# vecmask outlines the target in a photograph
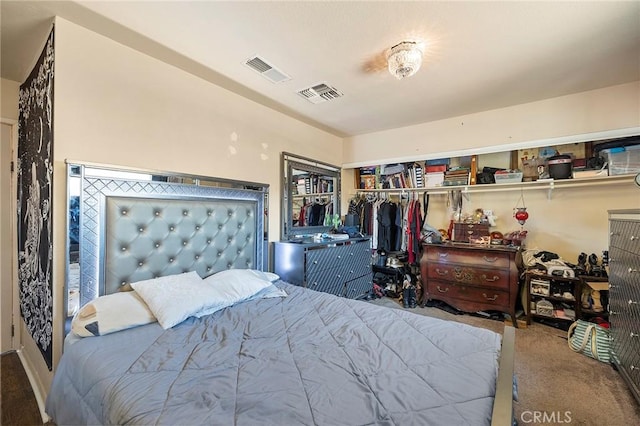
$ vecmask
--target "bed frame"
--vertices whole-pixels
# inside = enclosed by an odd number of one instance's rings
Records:
[[[204,178],[209,182],[224,182],[225,187],[106,177],[90,174],[100,166],[80,165],[81,188],[80,207],[80,307],[99,296],[127,289],[130,282],[196,270],[202,278],[225,269],[246,268],[264,270],[266,263],[266,234],[264,226],[265,197],[269,185]],[[113,177],[123,170],[102,165]],[[153,175],[165,176],[162,172],[143,172]],[[201,179],[189,179],[197,183]]]
[[[99,295],[109,294],[119,291],[135,281],[195,270],[203,277],[225,269],[248,268],[264,270],[266,266],[264,215],[265,185],[262,190],[221,188],[148,181],[140,181],[89,176],[82,173],[80,216],[80,257],[82,290],[81,306]],[[505,326],[498,378],[491,425],[511,425],[513,419],[514,327]]]

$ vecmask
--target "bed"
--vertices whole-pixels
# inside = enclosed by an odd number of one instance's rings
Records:
[[[101,301],[135,297],[143,301],[136,307],[119,309],[113,301],[112,316],[121,320],[146,306],[153,315],[133,325],[106,328],[88,327],[90,338],[69,333],[46,402],[46,411],[56,424],[283,425],[374,425],[512,424],[514,328],[506,327],[503,336],[492,331],[318,292],[286,283],[273,274],[263,273],[263,194],[218,192],[167,197],[154,188],[153,195],[124,190],[129,185],[104,185],[85,212],[97,214],[101,218],[86,223],[95,239],[80,256],[84,271],[83,257],[97,260],[80,278],[95,284],[99,296],[84,303],[90,307]],[[180,300],[198,300],[198,306],[168,317],[156,310],[155,298],[164,299],[165,307],[175,310]],[[181,237],[170,241],[166,230],[172,227]],[[234,294],[220,303],[218,293]]]

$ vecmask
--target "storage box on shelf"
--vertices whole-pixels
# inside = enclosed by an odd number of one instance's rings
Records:
[[[626,147],[623,151],[617,152],[611,152],[608,154],[609,172],[610,175],[614,175],[631,174],[640,172],[640,149],[635,149],[634,147]],[[640,145],[637,146],[640,148]]]
[[[607,277],[580,276],[582,283],[581,312],[581,319],[586,320],[590,320],[596,317],[607,319],[609,315],[608,311],[609,299],[609,285]]]
[[[581,306],[582,280],[578,278],[548,275],[530,271],[525,274],[525,280],[527,324],[531,324],[533,318],[552,325],[556,325],[560,328],[568,329],[569,325],[578,318],[581,318]]]
[[[507,183],[517,183],[522,182],[523,173],[514,171],[512,172],[507,172],[497,171],[494,175],[495,180],[496,184]]]

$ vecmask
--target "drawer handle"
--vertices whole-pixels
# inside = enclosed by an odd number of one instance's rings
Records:
[[[449,288],[447,288],[444,290],[441,289],[440,286],[437,286],[437,290],[442,293],[444,293],[448,292]]]
[[[447,275],[448,275],[448,270],[444,270],[444,271],[437,268],[435,269],[437,270],[435,270],[437,274],[442,276]]]
[[[632,235],[630,238],[631,241],[633,241],[637,239],[638,239],[640,238]]]
[[[616,311],[611,311],[610,309],[609,314],[612,315],[618,315],[618,312]]]
[[[497,300],[498,296],[496,293],[492,298],[488,297],[484,292],[483,295],[484,296],[486,300],[493,301]]]
[[[611,232],[610,235],[613,236],[618,236],[621,234],[618,232]]]
[[[471,229],[472,228],[475,226],[472,224],[468,224],[467,227]]]
[[[630,336],[631,338],[640,336],[640,335],[636,333],[630,332]]]
[[[494,282],[499,280],[500,278],[500,277],[495,275],[491,278],[488,278],[487,276],[483,274],[482,278],[483,277],[485,281],[490,282]]]
[[[631,300],[629,300],[628,303],[630,305],[635,305],[633,304],[638,305],[639,303],[639,302]]]
[[[490,258],[486,256],[483,256],[483,259],[487,262],[493,263],[494,262],[498,260],[498,257],[494,257]]]
[[[338,254],[337,259],[341,259],[341,255],[339,255]]]
[[[443,258],[448,256],[449,253],[439,253],[439,255],[438,253],[439,257]]]
[[[315,260],[311,263],[316,264],[318,264],[318,262],[319,261]]]
[[[350,256],[354,256],[354,253],[352,252],[349,253]]]
[[[639,271],[638,269],[628,268],[628,273],[638,273]]]

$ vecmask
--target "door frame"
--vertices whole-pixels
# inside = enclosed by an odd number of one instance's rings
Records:
[[[9,148],[11,157],[10,160],[14,166],[14,170],[10,172],[9,183],[10,187],[8,199],[2,199],[2,204],[8,208],[3,208],[3,214],[9,214],[9,230],[8,246],[2,250],[8,249],[10,254],[8,262],[10,264],[5,264],[4,257],[0,262],[0,267],[10,269],[9,283],[3,283],[0,292],[4,301],[6,296],[11,298],[11,308],[9,312],[1,311],[2,332],[0,334],[0,342],[1,352],[20,349],[21,343],[21,338],[19,295],[17,284],[17,200],[16,190],[17,186],[16,177],[18,126],[18,120],[3,118],[0,117],[0,124],[10,126],[10,133]],[[4,246],[5,241],[1,242]],[[11,331],[12,326],[13,334]]]

